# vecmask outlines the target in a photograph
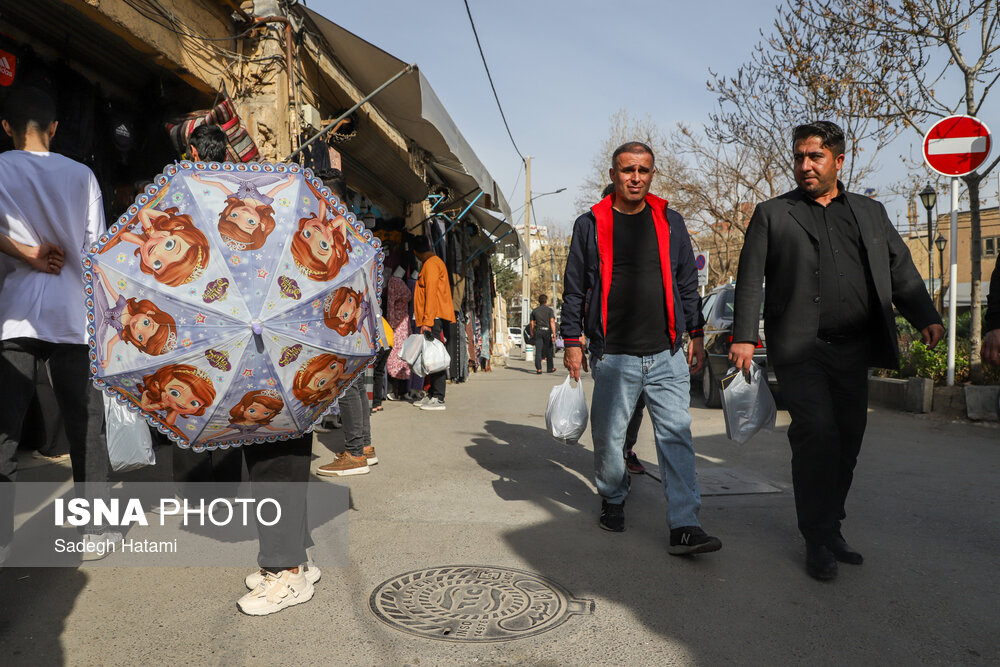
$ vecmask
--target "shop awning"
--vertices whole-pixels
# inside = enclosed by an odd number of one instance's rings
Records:
[[[473,201],[481,188],[486,195],[468,212],[490,238],[503,240],[496,244],[499,251],[510,239],[523,248],[521,240],[510,224],[511,212],[502,192],[467,142],[419,69],[415,69],[378,94],[371,102],[400,132],[429,154],[432,170],[456,196],[463,195],[466,203]],[[359,89],[365,93],[372,91],[405,68],[407,64],[308,8],[299,7],[324,36],[336,58]],[[487,211],[498,213],[503,219],[499,220]]]

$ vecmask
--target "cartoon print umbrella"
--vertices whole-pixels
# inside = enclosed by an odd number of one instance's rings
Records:
[[[383,340],[378,298],[383,278],[381,245],[309,171],[296,165],[257,163],[182,163],[169,165],[84,257],[93,383],[141,415],[181,446],[201,450],[286,439],[307,432],[373,359]]]

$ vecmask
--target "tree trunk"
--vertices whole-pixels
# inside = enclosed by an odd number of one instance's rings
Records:
[[[970,351],[970,381],[974,384],[983,384],[983,372],[981,358],[982,316],[981,291],[981,264],[982,252],[981,248],[980,203],[979,188],[982,177],[975,172],[963,178],[968,190],[970,201],[971,234],[970,241],[971,269],[971,290],[970,294],[971,308]]]

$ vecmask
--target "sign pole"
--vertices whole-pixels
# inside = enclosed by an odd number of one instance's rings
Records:
[[[954,386],[955,373],[956,335],[958,288],[958,231],[957,226],[959,199],[959,180],[956,176],[951,179],[950,248],[950,256],[949,291],[950,297],[949,310],[947,362],[947,386]]]

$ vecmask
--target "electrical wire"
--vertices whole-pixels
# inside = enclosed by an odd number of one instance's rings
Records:
[[[513,137],[497,93],[476,29],[469,6],[468,0],[463,0],[482,61],[502,119],[510,139],[517,153],[523,162],[526,162],[525,158],[519,149]]]

